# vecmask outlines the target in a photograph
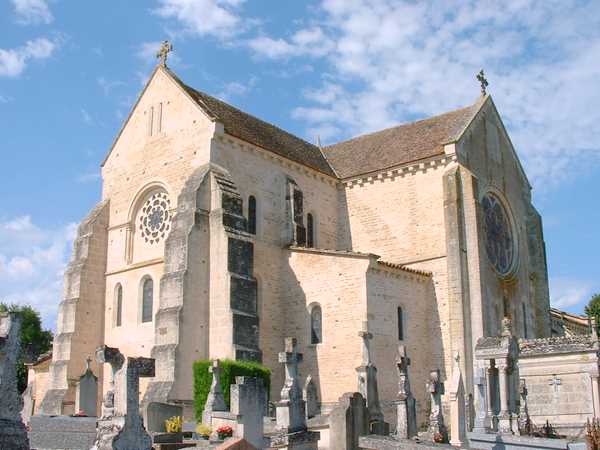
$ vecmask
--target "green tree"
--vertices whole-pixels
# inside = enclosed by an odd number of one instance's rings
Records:
[[[584,310],[586,315],[591,318],[595,318],[596,326],[596,332],[600,337],[600,293],[595,293],[592,297],[587,305]]]
[[[53,335],[50,330],[43,330],[39,312],[28,305],[24,306],[12,304],[8,305],[4,303],[0,303],[0,312],[15,312],[21,315],[22,319],[21,334],[21,351],[17,363],[17,367],[18,387],[20,392],[24,391],[27,385],[27,370],[25,363],[33,362],[42,354],[48,351],[51,347]]]

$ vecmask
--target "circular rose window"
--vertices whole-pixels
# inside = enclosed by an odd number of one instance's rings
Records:
[[[491,263],[500,275],[506,275],[511,271],[514,260],[514,243],[511,224],[505,209],[497,197],[490,193],[482,199],[482,204],[484,219],[486,246],[487,255]]]
[[[170,229],[171,215],[169,211],[170,207],[170,201],[166,192],[159,191],[154,193],[146,200],[141,209],[139,216],[139,230],[144,241],[150,244],[155,244],[164,239]]]

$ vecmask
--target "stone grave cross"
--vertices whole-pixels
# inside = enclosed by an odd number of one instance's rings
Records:
[[[125,361],[124,357],[117,347],[115,348],[104,345],[96,350],[96,361],[100,364],[108,363],[111,367],[111,376],[108,389],[104,397],[102,407],[101,418],[105,419],[115,415],[115,388],[116,374],[122,367]]]
[[[416,402],[411,392],[408,374],[408,368],[411,362],[407,355],[405,345],[399,345],[398,350],[398,355],[396,359],[396,364],[398,372],[399,384],[397,414],[397,423],[396,436],[401,439],[410,439],[417,433],[416,420]]]
[[[430,378],[428,384],[428,390],[430,394],[431,407],[431,411],[429,419],[429,426],[428,430],[435,442],[447,442],[447,431],[445,427],[442,411],[442,396],[444,393],[444,385],[441,380],[441,375],[439,369],[430,370]]]
[[[386,425],[384,421],[384,417],[380,406],[378,394],[377,375],[377,369],[371,360],[370,341],[374,335],[368,331],[368,322],[364,321],[362,325],[362,330],[358,332],[358,336],[362,338],[362,365],[356,368],[358,375],[358,390],[365,399],[367,404],[369,420],[369,431],[375,434],[386,434]]]
[[[207,398],[203,412],[203,424],[210,425],[212,421],[212,412],[217,411],[227,411],[227,407],[225,401],[221,386],[220,377],[222,370],[219,359],[215,359],[209,368],[209,372],[212,373],[212,378],[211,387],[209,392]]]
[[[285,380],[284,385],[281,391],[281,400],[277,406],[277,422],[278,428],[287,428],[289,432],[298,431],[306,429],[305,406],[301,388],[298,379],[298,364],[303,360],[303,355],[297,352],[297,339],[289,337],[284,340],[285,351],[279,353],[279,362],[285,365]]]
[[[554,374],[552,379],[549,379],[549,385],[552,386],[553,386],[555,394],[556,393],[558,393],[559,387],[562,383],[560,378],[559,378],[555,375]]]
[[[371,365],[371,358],[369,341],[373,338],[373,334],[368,331],[368,322],[364,321],[362,325],[362,330],[358,334],[362,339],[362,351],[363,365],[366,366]]]
[[[0,313],[0,449],[23,450],[29,450],[29,442],[26,429],[20,415],[23,405],[23,401],[17,390],[17,375],[16,366],[20,345],[21,316],[14,313]]]

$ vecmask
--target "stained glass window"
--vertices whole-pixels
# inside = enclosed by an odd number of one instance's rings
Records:
[[[153,280],[150,278],[146,278],[143,283],[142,292],[142,322],[151,322],[153,315]]]
[[[120,327],[122,324],[122,298],[123,290],[121,284],[119,283],[116,288],[115,297],[116,295],[116,318],[115,323],[116,327]]]
[[[491,263],[501,275],[505,275],[509,273],[512,268],[514,259],[514,245],[511,227],[507,214],[503,206],[497,197],[492,194],[487,194],[482,200],[482,206],[484,218],[485,235],[486,243],[486,252]]]
[[[162,191],[157,191],[152,194],[145,202],[141,209],[138,221],[138,228],[145,242],[151,244],[156,244],[165,238],[169,231],[171,222],[170,200],[166,192]]]
[[[312,308],[311,313],[311,344],[317,344],[322,342],[322,312],[320,306],[317,305]]]

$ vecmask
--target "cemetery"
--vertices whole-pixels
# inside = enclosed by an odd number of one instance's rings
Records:
[[[309,375],[304,383],[298,375],[304,356],[297,350],[297,340],[292,337],[286,338],[278,358],[286,374],[278,399],[268,399],[269,371],[261,371],[258,364],[223,363],[217,359],[197,366],[198,384],[209,386],[208,392],[197,392],[203,406],[197,410],[197,421],[189,422],[183,420],[181,407],[173,404],[148,404],[145,411],[139,401],[140,379],[155,377],[155,362],[152,358],[126,357],[116,348],[105,346],[97,348],[95,360],[110,367],[110,388],[102,399],[100,416],[96,417],[97,379],[88,365],[78,381],[76,400],[81,412],[70,416],[33,415],[24,423],[23,401],[16,390],[16,356],[19,343],[19,317],[15,314],[0,316],[0,450],[39,450],[171,450],[189,448],[241,449],[364,450],[456,448],[487,449],[596,449],[599,441],[598,421],[587,421],[581,434],[569,437],[559,436],[549,423],[534,425],[529,414],[528,391],[525,378],[519,378],[519,349],[527,349],[528,342],[519,342],[511,335],[509,319],[505,319],[503,333],[497,337],[479,339],[475,355],[484,365],[473,412],[466,396],[459,356],[455,354],[453,371],[449,380],[443,380],[439,369],[431,370],[428,380],[410,381],[410,358],[404,346],[399,345],[396,357],[397,373],[381,375],[370,358],[371,333],[364,327],[358,334],[363,343],[363,362],[356,370],[356,391],[345,393],[334,408],[323,415]],[[396,419],[393,424],[385,422],[381,409],[377,381],[380,376],[395,376],[398,386]],[[426,424],[417,424],[414,385],[429,393],[429,416]],[[237,372],[253,373],[257,376],[232,376]],[[228,379],[223,376],[223,367],[227,367]],[[569,346],[569,339],[563,339],[563,346]],[[555,339],[551,344],[557,346],[561,339]],[[223,380],[227,391],[227,402],[224,394]],[[592,344],[598,341],[589,335]]]

